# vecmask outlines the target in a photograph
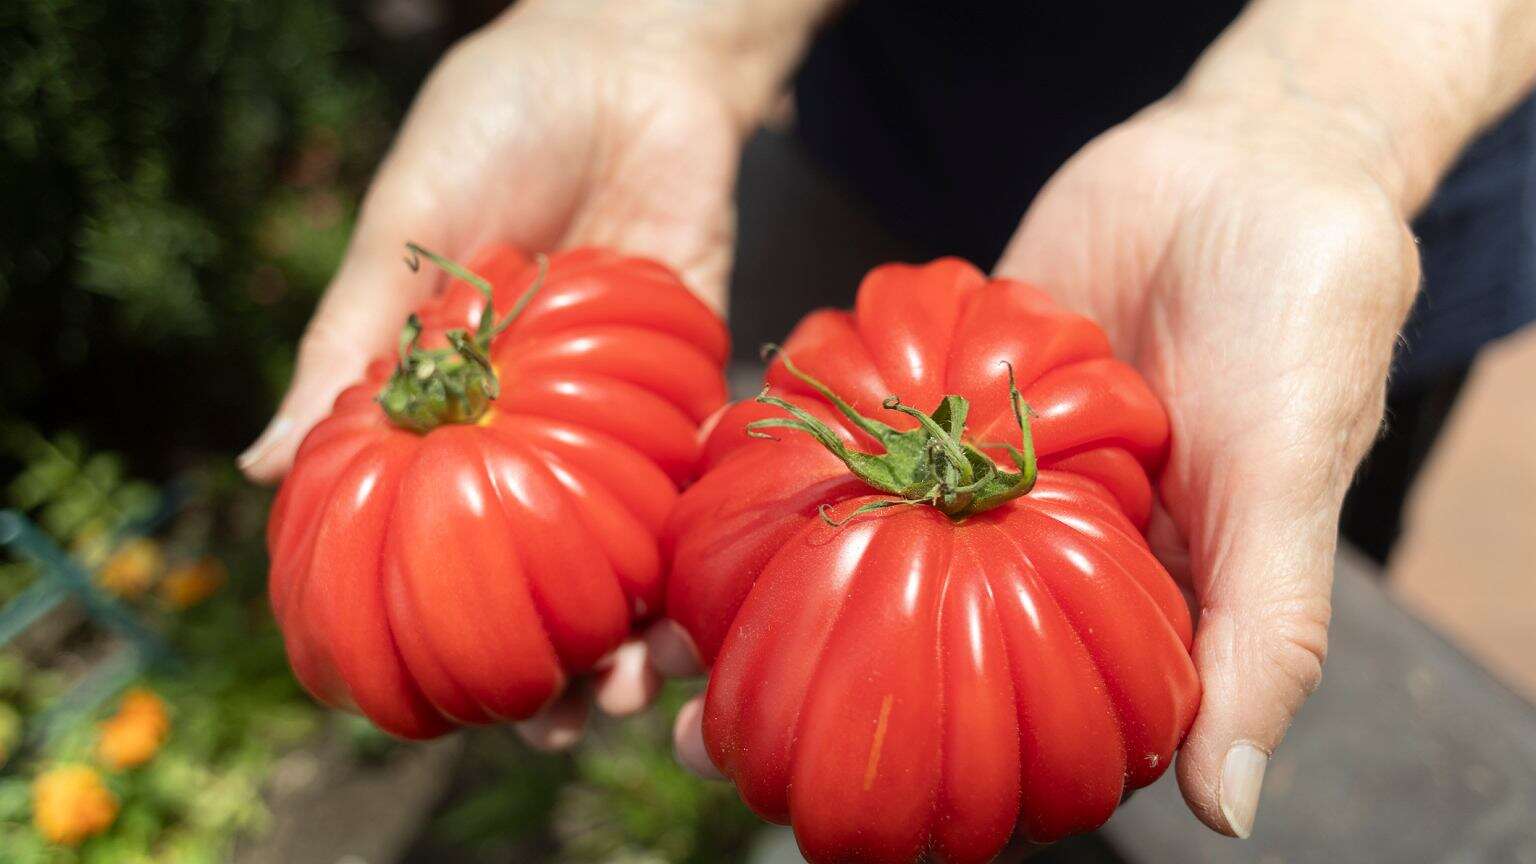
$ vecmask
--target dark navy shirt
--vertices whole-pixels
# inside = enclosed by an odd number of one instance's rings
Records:
[[[887,225],[922,255],[960,254],[986,267],[995,261],[1034,195],[1057,168],[1090,139],[1171,90],[1244,4],[1235,0],[1156,4],[1103,0],[940,3],[935,0],[862,0],[831,24],[810,51],[796,87],[800,135],[810,151],[872,203]],[[1425,288],[1406,328],[1394,375],[1394,388],[1408,388],[1469,362],[1481,345],[1536,319],[1536,103],[1528,101],[1469,148],[1415,226],[1421,240]]]

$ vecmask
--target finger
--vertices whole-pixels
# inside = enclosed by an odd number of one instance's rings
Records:
[[[599,666],[595,676],[594,700],[599,708],[611,716],[625,716],[638,712],[653,701],[661,685],[661,675],[651,666],[646,641],[632,640],[623,644]]]
[[[691,677],[703,674],[703,665],[699,653],[692,639],[679,623],[665,618],[648,628],[645,635],[651,665],[662,675],[670,678]]]
[[[411,208],[399,205],[397,170],[386,167],[377,179],[345,257],[300,342],[293,378],[274,416],[262,434],[237,460],[238,467],[254,482],[277,482],[287,471],[300,442],[311,427],[329,411],[337,393],[360,378],[369,361],[391,350],[407,315],[431,294],[441,277],[427,269],[415,273],[402,261],[407,240],[442,249],[441,229],[433,229],[431,219],[410,219]],[[444,250],[448,255],[459,254],[462,250]]]
[[[727,306],[728,285],[734,240],[734,220],[728,196],[699,206],[704,212],[681,219],[672,213],[632,212],[633,208],[619,210],[627,215],[616,225],[598,203],[591,206],[601,212],[600,217],[580,220],[561,243],[567,246],[593,245],[614,249],[628,254],[656,259],[676,270],[686,286],[718,313],[724,314]],[[729,183],[728,179],[719,181],[711,179],[709,183]]]
[[[537,750],[556,751],[570,748],[581,738],[588,713],[588,698],[581,688],[570,688],[553,703],[533,718],[514,724],[515,730],[522,739]]]
[[[681,765],[701,778],[714,780],[725,779],[708,756],[702,735],[703,695],[689,701],[681,708],[675,721],[673,735],[676,758]]]
[[[728,310],[729,300],[728,286],[735,240],[733,216],[728,214],[717,218],[713,224],[704,226],[698,250],[689,256],[680,258],[679,272],[685,284],[715,312],[724,316]]]
[[[1203,690],[1201,707],[1180,755],[1177,772],[1181,789],[1193,812],[1211,828],[1231,836],[1248,837],[1254,826],[1266,765],[1299,707],[1319,684],[1326,650],[1338,505],[1312,501],[1309,506],[1295,499],[1296,490],[1267,489],[1263,480],[1234,473],[1231,486],[1215,495],[1218,511],[1204,521],[1221,533],[1194,539],[1193,566],[1201,610],[1193,651]]]
[[[1187,542],[1161,501],[1154,501],[1145,535],[1148,544],[1154,554],[1173,579],[1187,594],[1191,589],[1190,562]]]
[[[672,118],[673,128],[664,116],[630,142],[632,149],[622,154],[609,154],[603,180],[580,206],[562,240],[563,245],[595,245],[659,260],[677,271],[687,286],[716,311],[725,313],[736,225],[734,187],[741,150],[740,139],[713,126],[685,139],[689,126],[680,118]],[[633,153],[687,153],[687,159],[660,158],[634,159]],[[656,109],[664,114],[675,108],[664,104]]]
[[[1192,620],[1198,620],[1200,610],[1192,582],[1187,542],[1161,501],[1154,501],[1145,537],[1154,555],[1164,567],[1177,586],[1188,608]]]

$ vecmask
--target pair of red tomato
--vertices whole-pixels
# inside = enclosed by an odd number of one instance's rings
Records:
[[[864,280],[853,312],[816,311],[799,325],[770,369],[765,395],[720,411],[727,340],[722,324],[663,266],[592,249],[565,253],[537,266],[512,249],[494,249],[475,262],[491,300],[463,279],[419,315],[396,362],[379,361],[307,438],[271,515],[272,599],[298,677],[322,701],[356,709],[405,738],[438,734],[457,724],[528,718],[661,608],[689,632],[712,671],[703,721],[708,754],[758,814],[792,825],[810,861],[989,861],[1016,831],[1038,843],[1101,825],[1127,791],[1158,778],[1189,727],[1198,701],[1188,607],[1141,537],[1168,437],[1166,415],[1137,373],[1113,357],[1101,329],[1023,283],[989,279],[963,261],[879,267]],[[493,317],[522,294],[515,316]]]

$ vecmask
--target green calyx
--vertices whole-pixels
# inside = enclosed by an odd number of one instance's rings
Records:
[[[426,349],[419,344],[422,325],[415,313],[408,318],[399,340],[399,364],[376,398],[392,424],[422,434],[447,423],[475,423],[500,393],[500,383],[489,356],[492,341],[518,317],[542,285],[547,271],[547,258],[538,256],[539,275],[506,316],[497,320],[491,284],[462,265],[409,242],[406,265],[416,272],[422,256],[448,273],[475,286],[486,297],[479,323],[473,334],[460,327],[444,333],[450,348]]]
[[[888,396],[881,407],[906,414],[918,421],[918,428],[904,432],[861,414],[821,382],[795,366],[786,355],[779,354],[789,372],[821,394],[856,427],[880,443],[885,453],[872,455],[848,448],[830,426],[797,405],[769,394],[767,387],[755,400],[780,408],[791,416],[762,419],[746,425],[749,436],[772,439],[765,429],[788,428],[809,434],[847,465],[855,475],[872,488],[901,498],[865,504],[839,522],[833,522],[823,504],[820,516],[830,524],[839,525],[863,513],[894,506],[930,504],[957,521],[1027,494],[1035,484],[1038,470],[1028,418],[1032,414],[1017,388],[1012,365],[1004,362],[1008,369],[1010,403],[1022,437],[1022,449],[1004,441],[986,445],[1005,449],[1019,473],[1001,470],[980,449],[963,439],[970,402],[958,395],[947,395],[930,415]]]

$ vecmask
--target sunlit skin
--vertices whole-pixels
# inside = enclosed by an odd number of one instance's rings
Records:
[[[1417,257],[1407,225],[1462,146],[1526,91],[1536,70],[1536,3],[1531,0],[1257,0],[1170,97],[1098,139],[1069,163],[1033,205],[996,272],[1047,286],[1057,299],[1102,321],[1118,356],[1135,364],[1168,408],[1173,442],[1150,532],[1155,550],[1190,589],[1199,614],[1193,651],[1205,698],[1178,762],[1181,787],[1193,811],[1214,830],[1245,835],[1252,828],[1258,777],[1241,801],[1222,777],[1227,753],[1243,742],[1261,757],[1278,746],[1291,717],[1321,675],[1339,497],[1376,432],[1393,337],[1417,287]],[[731,191],[741,141],[768,112],[804,44],[833,4],[817,0],[699,4],[669,0],[526,1],[449,53],[429,80],[369,192],[352,245],[304,340],[294,381],[268,430],[241,459],[248,476],[271,482],[286,472],[299,441],[372,357],[392,350],[401,319],[441,282],[402,270],[397,252],[411,238],[457,257],[494,238],[537,250],[595,242],[659,258],[679,269],[698,293],[720,304],[732,237]],[[681,672],[692,656],[673,634],[623,648],[595,698],[632,711],[655,689],[654,664]],[[581,706],[565,701],[524,729],[543,744],[569,744],[580,731]],[[694,704],[679,718],[678,755],[697,770],[709,771]]]
[[[369,190],[348,251],[300,345],[294,380],[266,433],[241,457],[241,468],[256,481],[274,482],[285,474],[306,431],[328,412],[338,392],[362,376],[370,359],[392,353],[404,318],[445,283],[434,267],[414,273],[400,262],[405,242],[413,241],[462,261],[487,242],[507,242],[530,250],[589,244],[641,254],[669,263],[708,304],[721,309],[734,232],[731,194],[741,141],[760,115],[776,64],[754,62],[750,52],[737,52],[726,63],[726,45],[701,47],[689,28],[653,27],[637,38],[632,21],[591,21],[581,13],[522,2],[502,19],[457,45],[431,74]],[[634,642],[601,666],[593,688],[596,704],[615,714],[641,709],[659,686],[644,643]],[[518,728],[535,744],[566,747],[578,737],[587,712],[578,692]],[[673,646],[670,668],[686,668],[687,652]]]

